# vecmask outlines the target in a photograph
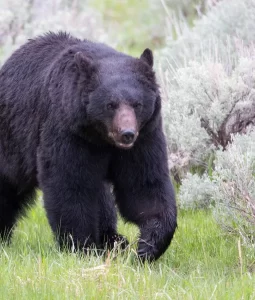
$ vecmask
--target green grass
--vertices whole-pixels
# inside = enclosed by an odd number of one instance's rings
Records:
[[[108,34],[117,40],[117,49],[121,51],[129,53],[136,56],[140,56],[145,48],[149,47],[154,50],[162,46],[164,42],[164,35],[161,27],[164,26],[164,21],[165,13],[162,6],[159,2],[156,8],[152,9],[152,5],[150,5],[150,0],[142,0],[138,1],[134,0],[125,1],[105,0],[107,1],[95,0],[89,0],[88,3],[102,14]]]
[[[77,254],[59,252],[46,219],[44,211],[40,203],[29,211],[27,217],[22,219],[15,230],[12,242],[9,246],[0,244],[0,298],[5,300],[16,299],[122,299],[255,299],[255,276],[253,272],[255,256],[243,248],[238,247],[238,239],[234,237],[223,235],[211,216],[210,212],[192,212],[179,214],[179,227],[171,246],[162,258],[152,265],[143,266],[131,260],[131,256],[134,255],[134,248],[121,255],[114,260],[110,256],[106,261],[101,257],[94,255],[82,257]],[[119,231],[127,236],[131,242],[135,242],[138,230],[134,227],[119,221]]]

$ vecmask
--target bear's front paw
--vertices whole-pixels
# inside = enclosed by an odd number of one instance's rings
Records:
[[[156,259],[157,257],[158,250],[155,245],[155,241],[151,240],[149,240],[139,239],[138,247],[137,252],[138,256],[143,262],[146,260],[150,262]]]
[[[150,262],[158,259],[167,249],[170,244],[174,234],[176,226],[176,222],[163,222],[159,219],[151,219],[146,224],[141,227],[141,236],[138,243],[138,256],[142,261],[146,260]]]

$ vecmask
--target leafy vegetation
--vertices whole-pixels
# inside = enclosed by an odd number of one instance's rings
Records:
[[[253,134],[235,138],[236,134],[244,135],[254,130],[255,118],[254,77],[254,24],[252,17],[255,12],[254,2],[250,0],[225,0],[210,8],[207,14],[196,21],[193,28],[185,27],[185,23],[179,23],[179,37],[175,40],[170,29],[165,49],[160,52],[161,79],[162,93],[164,100],[164,111],[165,131],[167,135],[169,147],[169,160],[175,179],[180,185],[179,202],[181,207],[187,209],[203,208],[213,206],[215,220],[228,232],[236,233],[241,238],[243,243],[254,250],[254,243],[255,201],[253,188],[255,167],[254,158],[251,154],[254,148],[254,139]],[[237,22],[237,15],[241,15]]]

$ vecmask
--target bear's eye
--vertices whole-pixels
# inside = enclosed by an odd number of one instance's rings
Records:
[[[108,103],[106,107],[107,107],[108,110],[113,110],[117,108],[117,104],[115,103]]]
[[[135,108],[139,108],[143,105],[139,102],[137,102],[133,104],[133,107]]]

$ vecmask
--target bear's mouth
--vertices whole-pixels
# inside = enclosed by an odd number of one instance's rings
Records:
[[[124,143],[121,139],[121,137],[118,133],[110,132],[109,131],[108,136],[114,144],[117,147],[121,149],[131,149],[133,147],[136,140],[138,136],[138,132],[134,133],[134,137],[133,135],[132,141],[128,142],[126,141],[128,140],[124,140]]]
[[[124,144],[120,142],[115,142],[115,144],[118,148],[125,149],[129,149],[133,147],[134,143],[128,144]]]

